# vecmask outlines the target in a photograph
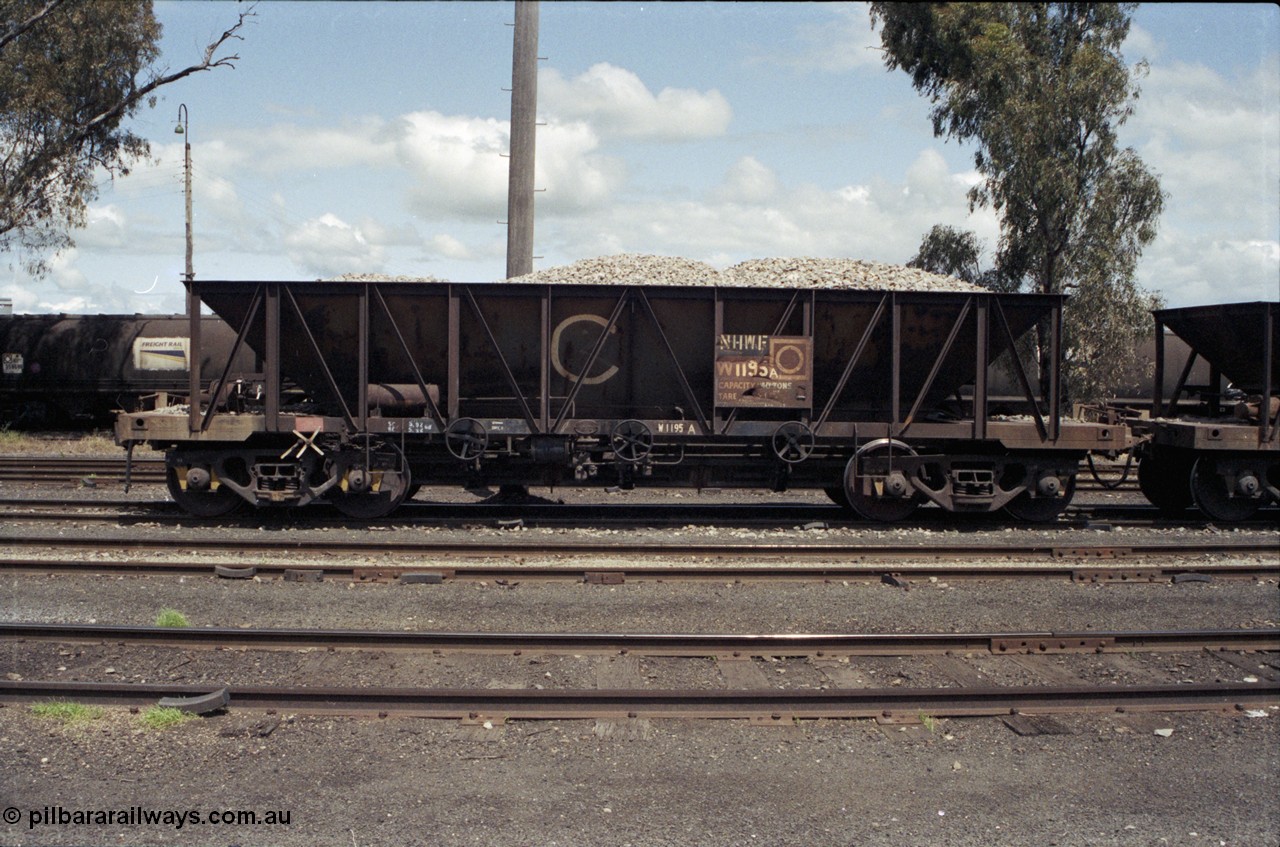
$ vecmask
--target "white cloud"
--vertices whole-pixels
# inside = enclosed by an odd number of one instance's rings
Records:
[[[471,217],[489,217],[505,209],[508,165],[503,155],[508,149],[508,129],[506,123],[495,119],[448,116],[432,111],[410,113],[402,118],[396,147],[399,160],[413,181],[409,188],[411,206],[415,213],[432,219],[455,213]]]
[[[549,255],[541,267],[588,256],[620,252],[647,252],[691,257],[722,264],[766,256],[854,257],[901,263],[913,256],[923,235],[937,222],[972,230],[992,247],[999,232],[995,216],[984,210],[969,214],[964,175],[951,173],[940,156],[926,149],[914,161],[901,181],[885,180],[826,189],[813,185],[783,185],[768,167],[752,157],[742,157],[727,170],[721,182],[702,199],[643,198],[617,201],[588,219],[553,217],[540,225],[540,249]]]
[[[1149,132],[1159,138],[1167,138],[1189,146],[1220,146],[1230,141],[1246,146],[1273,143],[1280,129],[1277,117],[1280,107],[1280,54],[1272,54],[1248,72],[1232,80],[1201,64],[1174,63],[1152,67],[1149,75],[1142,83],[1142,90],[1131,125]]]
[[[305,271],[323,278],[347,273],[370,273],[382,270],[384,262],[384,251],[380,245],[372,244],[360,229],[352,226],[331,213],[327,213],[311,220],[284,236],[284,244],[290,260]]]
[[[958,186],[962,184],[962,177],[952,175],[944,158],[935,149],[927,149],[922,151],[907,171],[904,193],[915,201],[922,202],[944,204],[955,199]]]
[[[775,196],[781,186],[775,173],[752,156],[744,156],[735,163],[726,174],[721,186],[714,191],[714,195],[725,202],[758,203],[766,201]]]
[[[1160,179],[1167,198],[1158,239],[1145,252],[1138,269],[1139,280],[1150,289],[1163,291],[1171,306],[1255,299],[1275,299],[1280,291],[1280,261],[1276,245],[1280,235],[1280,55],[1273,53],[1233,78],[1199,64],[1177,63],[1153,66],[1124,137],[1135,138],[1139,154]]]
[[[494,221],[505,218],[507,204],[509,125],[506,121],[442,115],[433,111],[405,115],[403,134],[398,143],[401,158],[413,181],[408,190],[411,210],[429,220],[457,216]],[[617,160],[595,154],[599,142],[592,128],[583,122],[553,123],[538,129],[535,182],[539,212],[580,211],[598,206],[617,190],[626,176]]]
[[[339,127],[311,127],[288,124],[277,124],[263,131],[231,137],[233,143],[216,150],[199,145],[200,158],[212,160],[216,165],[234,165],[268,173],[284,171],[311,171],[351,167],[387,167],[396,162],[396,129],[381,118],[367,116],[344,121]]]
[[[670,141],[714,137],[724,135],[733,114],[726,98],[715,89],[703,93],[690,89],[664,88],[655,96],[634,72],[605,63],[598,63],[571,80],[566,80],[556,69],[545,69],[539,73],[539,111],[550,119],[564,122],[585,121],[603,136]]]
[[[536,142],[535,188],[540,190],[536,201],[540,212],[579,211],[596,208],[612,198],[625,182],[626,172],[621,160],[596,154],[600,142],[591,127],[582,122],[560,123],[550,122],[539,130]],[[504,182],[502,198],[505,207],[506,194]],[[502,178],[506,179],[506,159]]]
[[[110,203],[102,205],[90,205],[86,211],[86,225],[84,229],[72,234],[77,245],[85,248],[106,249],[118,249],[129,242],[129,227],[126,213],[120,205]]]
[[[366,217],[361,220],[358,226],[359,230],[370,243],[384,247],[399,246],[419,246],[422,242],[422,238],[414,226],[409,223],[394,225],[388,225],[372,218]]]
[[[39,312],[73,314],[80,314],[97,313],[100,309],[91,298],[81,295],[75,295],[62,300],[50,301],[40,301],[39,306]]]
[[[879,71],[884,69],[881,42],[878,32],[872,29],[868,3],[841,3],[815,6],[814,11],[827,10],[832,17],[822,22],[804,24],[797,28],[797,37],[801,44],[795,52],[765,60],[799,70],[841,73],[869,68]]]
[[[49,276],[59,289],[66,291],[77,291],[87,287],[88,280],[84,273],[77,268],[75,264],[80,252],[77,248],[69,248],[58,253],[49,260]]]
[[[1162,51],[1160,45],[1148,31],[1139,25],[1131,23],[1128,35],[1122,46],[1122,54],[1132,63],[1145,60],[1149,62],[1157,60],[1161,55]]]
[[[1162,291],[1169,305],[1181,306],[1223,302],[1243,302],[1257,300],[1276,300],[1280,295],[1280,241],[1219,239],[1189,231],[1172,229],[1158,236],[1157,241],[1146,253],[1138,271],[1139,282],[1148,289]]]
[[[472,253],[465,243],[451,235],[445,233],[441,233],[433,236],[427,240],[426,245],[430,253],[439,255],[449,259],[460,260],[468,260],[473,258]]]
[[[38,295],[32,290],[30,285],[22,284],[16,281],[0,285],[0,299],[10,299],[13,312],[19,314],[30,312],[36,307],[39,301]]]

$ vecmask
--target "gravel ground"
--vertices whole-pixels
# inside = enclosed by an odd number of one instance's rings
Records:
[[[720,584],[643,582],[613,586],[550,582],[509,585],[464,582],[418,585],[338,582],[296,583],[279,580],[220,580],[210,577],[103,577],[90,579],[62,576],[5,577],[0,583],[0,614],[5,620],[130,625],[150,625],[163,607],[181,610],[194,626],[263,626],[442,631],[731,632],[1078,631],[1177,628],[1251,628],[1280,626],[1280,596],[1275,583],[1230,581],[1109,585],[996,581],[921,582],[908,591],[881,584],[740,583]]]
[[[1280,830],[1277,720],[1184,713],[1150,720],[1064,717],[1069,734],[1019,737],[995,719],[940,720],[931,734],[885,732],[871,721],[815,721],[780,729],[723,721],[656,721],[632,733],[610,732],[590,722],[523,722],[486,729],[440,721],[331,719],[230,713],[162,731],[141,730],[136,717],[116,711],[95,722],[70,726],[51,724],[13,708],[0,710],[0,753],[8,763],[4,804],[20,811],[20,823],[0,829],[6,844],[393,845],[1062,845],[1275,845]],[[289,812],[288,826],[139,825],[30,827],[30,814],[47,808],[126,809],[137,806],[150,810]]]
[[[0,825],[0,844],[354,845],[858,845],[1267,845],[1280,844],[1280,713],[1071,716],[1058,719],[1067,734],[1020,737],[997,719],[940,719],[927,731],[882,727],[871,721],[811,721],[766,728],[739,721],[521,722],[474,725],[416,719],[340,719],[230,711],[164,730],[146,729],[137,715],[111,709],[94,721],[66,724],[9,706],[0,710],[0,804],[18,816]],[[0,581],[0,614],[4,619],[149,624],[163,606],[182,610],[195,625],[261,625],[441,630],[852,631],[1259,627],[1278,625],[1280,598],[1275,581],[1098,586],[1043,582],[920,582],[908,590],[873,584],[637,584],[594,586],[555,583],[400,585],[123,577],[8,577]],[[136,807],[149,810],[289,812],[288,825],[135,823],[35,825],[33,816]],[[129,654],[112,675],[104,672],[121,648],[75,648],[65,656],[16,646],[0,651],[0,674],[62,662],[72,676],[129,676],[161,667],[167,654]],[[894,543],[927,548],[940,539],[983,542],[1010,532],[994,526],[977,531],[898,529],[820,531],[719,529],[723,537]],[[486,664],[495,684],[560,678],[585,685],[591,667],[572,657],[556,657],[542,665]],[[1126,544],[1209,530],[1042,530],[1044,538]],[[259,526],[198,529],[225,539],[319,533],[265,518]],[[454,656],[414,668],[429,685],[469,679]],[[324,680],[351,660],[289,654],[301,674]],[[927,682],[928,672],[877,659],[872,682],[908,672]],[[371,684],[408,677],[378,668],[384,659],[369,659],[358,678]],[[1025,675],[1001,658],[980,663],[996,679],[1015,681]],[[780,663],[787,684],[813,684],[818,671]],[[108,531],[173,537],[178,555],[183,530],[141,526]],[[10,539],[50,531],[35,524],[0,529]],[[641,678],[667,680],[673,671],[644,665]],[[1118,655],[1114,678],[1126,680],[1135,668]],[[70,490],[44,486],[30,495],[64,497]],[[71,526],[61,531],[102,536],[108,529]],[[250,679],[256,669],[219,658]],[[1228,539],[1275,534],[1225,531]],[[1192,671],[1155,661],[1169,675]],[[157,498],[155,488],[130,495],[144,500]],[[1077,671],[1074,657],[1055,665]],[[119,490],[92,490],[116,500]],[[691,679],[707,671],[689,664]],[[469,534],[502,532],[477,526]]]

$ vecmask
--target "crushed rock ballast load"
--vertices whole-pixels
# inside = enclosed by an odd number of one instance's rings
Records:
[[[854,259],[792,258],[769,258],[748,260],[721,271],[703,262],[683,258],[640,254],[621,254],[580,260],[567,265],[544,269],[514,278],[510,281],[539,283],[754,287],[976,292],[986,290],[953,277],[941,275],[915,268]]]

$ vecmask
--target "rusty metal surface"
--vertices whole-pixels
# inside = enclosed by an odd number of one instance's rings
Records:
[[[865,565],[812,567],[803,565],[722,567],[718,566],[695,567],[635,566],[624,572],[583,570],[581,566],[524,566],[461,565],[429,572],[441,582],[466,581],[568,581],[599,585],[652,581],[721,581],[766,582],[789,581],[855,581],[879,583],[888,580],[899,587],[909,587],[912,580],[982,580],[1041,579],[1136,584],[1157,581],[1170,582],[1189,574],[1199,578],[1253,580],[1280,576],[1280,565],[1233,564],[1213,566],[1166,567],[1134,577],[1133,569],[1120,569],[1113,573],[1094,569],[1082,573],[1069,564],[996,566],[969,565],[907,566],[894,563],[895,574],[886,573],[884,566],[869,562]],[[216,576],[216,566],[188,561],[146,561],[120,562],[0,557],[0,572],[23,573],[58,573]],[[328,564],[323,572],[324,578],[375,581],[405,580],[404,576],[423,573],[420,563],[382,569],[371,579],[367,571],[339,564]],[[277,563],[257,563],[253,565],[259,578],[281,577],[293,568]]]
[[[1280,302],[1256,302],[1224,304],[1158,310],[1153,313],[1158,323],[1168,327],[1219,372],[1239,388],[1249,393],[1261,393],[1264,387],[1264,352],[1270,347],[1272,360],[1269,391],[1280,391]]]
[[[368,369],[383,382],[415,384],[414,363],[422,375],[444,386],[441,405],[447,415],[524,420],[532,432],[548,432],[572,405],[574,417],[611,419],[665,417],[678,405],[707,429],[717,417],[714,367],[717,336],[812,343],[813,397],[788,402],[823,410],[827,419],[890,421],[889,407],[898,407],[900,426],[919,414],[925,401],[942,399],[976,378],[980,357],[992,362],[1038,320],[1057,314],[1061,299],[1031,295],[963,295],[925,292],[803,291],[806,308],[796,309],[794,290],[685,287],[551,286],[520,284],[261,283],[201,281],[192,285],[193,293],[234,327],[245,326],[244,341],[272,362],[272,330],[300,341],[279,348],[279,368],[335,414],[356,423],[358,409],[360,338],[366,339]],[[977,314],[995,313],[989,338],[977,343]],[[256,305],[265,298],[281,302],[274,315]],[[783,371],[809,367],[787,359]],[[372,298],[388,304],[385,310],[366,305]],[[899,379],[889,386],[892,361]],[[544,332],[543,314],[552,330]]]
[[[1097,558],[1087,546],[1058,547],[1049,540],[1015,544],[956,544],[907,547],[897,544],[713,542],[656,542],[537,540],[460,541],[380,539],[373,541],[251,539],[189,536],[181,540],[184,552],[236,550],[243,554],[288,552],[300,555],[325,555],[338,553],[435,555],[465,558],[533,558],[640,557],[672,560],[672,565],[633,566],[624,571],[627,579],[643,574],[651,577],[718,578],[750,574],[754,567],[688,566],[676,563],[696,558],[712,561],[727,559],[785,563],[814,558],[842,564],[812,568],[786,565],[770,572],[774,578],[810,578],[821,573],[833,578],[856,574],[877,579],[887,570],[877,564],[894,561],[893,571],[915,578],[925,575],[963,572],[979,578],[1018,575],[1047,575],[1070,578],[1078,568],[1066,559]],[[1191,540],[1132,545],[1126,548],[1128,557],[1203,556],[1210,553],[1265,557],[1260,563],[1161,567],[1168,575],[1191,570],[1222,574],[1270,575],[1280,570],[1273,541]],[[12,549],[34,548],[43,552],[80,549],[171,552],[172,539],[145,540],[124,536],[73,537],[0,532],[0,544]],[[509,574],[548,572],[582,575],[597,569],[617,572],[617,567],[593,568],[578,566],[513,568],[455,567],[451,570]],[[212,570],[208,562],[156,563],[134,562],[125,565],[142,569]],[[63,563],[67,567],[111,569],[113,562]],[[16,569],[16,559],[0,560],[0,569]],[[332,569],[350,574],[353,567],[334,562]],[[260,569],[271,570],[272,564],[254,562]],[[1049,560],[1052,564],[1034,564],[1029,559]],[[1115,547],[1101,546],[1098,551],[1115,551]],[[59,565],[51,559],[44,563],[51,568]],[[420,561],[405,569],[422,568]],[[1018,564],[998,565],[1013,560]]]
[[[355,688],[232,686],[229,690],[229,708],[324,714],[393,714],[459,719],[486,714],[512,719],[648,718],[687,718],[720,719],[770,717],[801,719],[824,718],[892,718],[896,715],[966,716],[1148,710],[1224,710],[1270,706],[1280,702],[1280,683],[1262,681],[1250,684],[1225,683],[1215,684],[991,688],[814,690],[707,690],[685,691],[620,690]],[[0,680],[0,702],[13,703],[62,698],[90,705],[146,706],[163,697],[192,697],[210,693],[207,686],[103,683],[71,683]]]
[[[1259,425],[1224,417],[1216,420],[1204,420],[1186,419],[1157,421],[1144,427],[1152,432],[1152,443],[1183,450],[1213,453],[1235,451],[1280,453],[1280,440],[1259,438]]]
[[[232,647],[260,649],[291,649],[312,648],[472,652],[587,653],[717,657],[726,662],[760,656],[911,656],[933,654],[988,652],[993,655],[1221,650],[1280,651],[1280,629],[1059,633],[844,633],[785,634],[507,633],[425,632],[308,629],[182,628],[0,622],[0,641],[31,642],[146,644],[176,647]]]
[[[232,416],[209,398],[192,403],[185,420],[134,416],[117,424],[117,440],[185,450],[193,441],[215,444],[176,463],[196,479],[183,507],[201,515],[230,506],[202,480],[216,475],[228,492],[250,503],[303,505],[347,493],[348,443],[368,435],[404,455],[403,487],[411,477],[461,484],[683,484],[838,490],[858,447],[887,437],[911,442],[905,473],[869,457],[856,474],[881,492],[854,507],[877,516],[897,515],[897,506],[927,497],[949,511],[1008,510],[1026,520],[1053,520],[1066,507],[1078,460],[1090,450],[1120,451],[1128,446],[1125,427],[1062,420],[1056,364],[1061,332],[1061,296],[979,293],[624,285],[192,281],[188,284],[191,343],[200,345],[200,308],[207,305],[236,329],[235,352],[245,346],[262,356],[264,395]],[[996,362],[1011,364],[1029,414],[1021,419],[993,415],[986,390]],[[1019,339],[1039,329],[1049,341],[1054,367],[1042,375],[1014,354]],[[395,496],[363,503],[338,496],[351,510],[378,517],[399,505]],[[289,448],[318,455],[307,464]]]

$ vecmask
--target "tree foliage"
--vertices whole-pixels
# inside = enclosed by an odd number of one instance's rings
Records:
[[[76,0],[6,0],[0,3],[0,252],[24,251],[23,265],[33,275],[47,271],[47,258],[53,252],[74,245],[69,232],[85,224],[87,205],[98,196],[99,180],[127,174],[135,161],[150,154],[148,142],[121,125],[144,105],[154,106],[156,90],[200,71],[233,66],[237,55],[218,56],[219,50],[237,35],[252,10],[241,11],[237,22],[206,48],[203,60],[176,72],[152,68],[159,56],[160,24],[155,20],[150,0],[113,0],[109,2],[83,2]]]
[[[1151,327],[1147,310],[1158,302],[1134,283],[1134,272],[1143,248],[1153,240],[1164,197],[1157,180],[1131,148],[1120,148],[1115,133],[1131,115],[1139,92],[1135,79],[1144,69],[1130,70],[1119,51],[1128,32],[1133,4],[1079,3],[872,3],[872,19],[880,24],[886,66],[910,73],[915,87],[932,101],[934,134],[976,143],[975,166],[982,179],[969,193],[970,209],[989,206],[999,214],[1002,230],[993,268],[1002,288],[1073,294],[1066,308],[1064,336],[1068,366],[1065,381],[1074,400],[1096,400],[1106,391],[1106,374],[1125,369],[1120,360]]]
[[[980,266],[981,257],[984,247],[983,243],[974,233],[943,225],[935,225],[924,237],[916,255],[906,265],[940,274],[949,275],[970,283],[983,284],[985,275]]]

